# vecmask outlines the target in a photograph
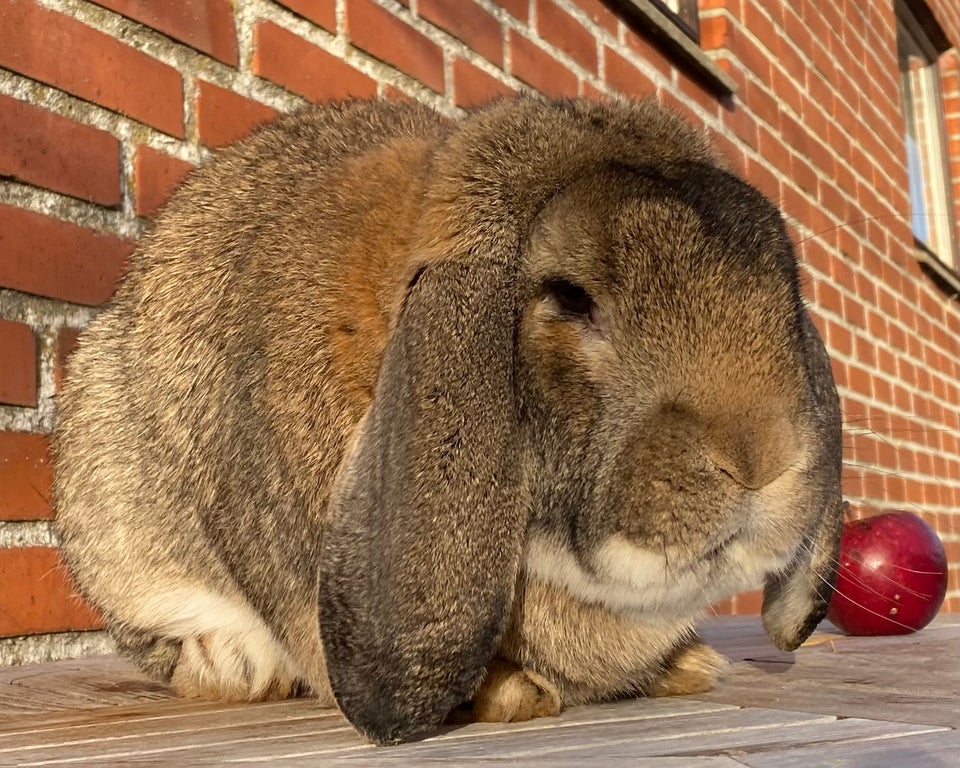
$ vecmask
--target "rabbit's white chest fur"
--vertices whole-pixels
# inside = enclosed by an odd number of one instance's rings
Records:
[[[525,555],[525,569],[529,575],[565,588],[576,598],[589,603],[598,603],[618,612],[642,615],[644,621],[671,621],[694,616],[719,600],[740,591],[760,587],[765,574],[786,564],[758,555],[747,541],[733,541],[717,559],[681,566],[668,560],[663,552],[641,548],[620,537],[611,537],[592,557],[592,572],[587,570],[570,549],[551,537],[534,533],[528,542]]]

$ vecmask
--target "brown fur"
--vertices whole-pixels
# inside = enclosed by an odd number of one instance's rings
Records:
[[[513,720],[554,713],[567,705],[632,695],[670,695],[707,689],[722,665],[692,632],[696,615],[749,572],[766,583],[765,627],[781,648],[799,644],[826,609],[839,528],[839,409],[826,355],[800,300],[795,260],[778,213],[756,191],[720,170],[702,135],[652,104],[518,101],[496,103],[450,125],[420,106],[346,102],[287,116],[223,153],[189,179],[140,248],[116,300],[83,334],[62,397],[55,488],[65,555],[85,595],[99,606],[118,642],[144,669],[188,694],[254,700],[311,691],[324,704],[336,703],[360,730],[379,743],[420,737],[473,694],[472,716]]]

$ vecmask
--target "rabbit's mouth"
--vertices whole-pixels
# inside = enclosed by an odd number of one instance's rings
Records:
[[[745,531],[739,528],[732,532],[725,531],[721,540],[712,544],[706,551],[673,546],[658,550],[642,546],[619,535],[611,536],[591,554],[575,553],[571,547],[548,535],[535,535],[528,541],[524,565],[528,576],[565,588],[570,594],[587,603],[601,604],[612,610],[645,617],[649,621],[695,616],[718,600],[740,591],[760,586],[765,575],[778,566],[770,557],[759,554]]]
[[[739,527],[719,542],[703,550],[698,556],[699,560],[713,561],[717,559],[736,541],[744,534],[743,530]]]

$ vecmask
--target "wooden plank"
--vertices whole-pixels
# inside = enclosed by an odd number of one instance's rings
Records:
[[[944,730],[921,735],[902,736],[884,740],[864,741],[773,751],[763,754],[736,756],[740,764],[754,768],[810,768],[814,766],[828,766],[834,768],[947,768],[957,766],[960,753],[960,733],[956,730]]]
[[[796,653],[780,652],[763,632],[760,616],[732,616],[716,617],[704,623],[701,629],[702,636],[710,645],[734,661],[752,658],[774,658],[787,659],[813,652],[827,652],[888,653],[891,649],[897,652],[908,650],[926,649],[930,652],[936,652],[940,648],[953,646],[960,641],[960,624],[954,615],[944,615],[939,617],[930,625],[919,632],[907,635],[867,637],[846,636],[827,622],[823,623]]]
[[[331,764],[360,768],[367,764],[427,765],[450,761],[482,764],[509,761],[511,767],[558,765],[602,765],[639,759],[649,766],[711,768],[792,766],[795,754],[808,766],[853,764],[866,753],[887,761],[884,743],[903,748],[903,762],[865,762],[870,765],[953,766],[957,751],[954,730],[960,723],[960,623],[950,616],[913,635],[881,638],[849,638],[825,628],[794,653],[781,653],[765,637],[758,617],[726,617],[710,623],[703,634],[736,662],[714,693],[677,699],[635,700],[572,709],[558,717],[517,724],[480,724],[451,728],[424,742],[386,749],[367,745],[336,711],[320,709],[309,699],[251,705],[195,702],[174,698],[169,689],[149,682],[127,662],[111,657],[0,670],[0,765],[168,765],[181,767],[275,762],[288,766]]]
[[[581,768],[585,767],[607,768],[618,763],[611,763],[611,758],[600,756],[583,757],[559,754],[539,756],[535,755],[511,760],[508,768]],[[712,755],[708,756],[647,758],[640,763],[633,763],[644,768],[744,768],[744,764],[729,756]],[[316,768],[321,765],[325,768],[329,766],[344,768],[377,768],[383,765],[378,755],[372,755],[346,760],[336,757],[326,758],[319,764],[315,757],[283,759],[283,768]],[[425,758],[409,763],[410,767],[465,765],[483,767],[504,765],[502,758],[479,755],[473,758],[452,763],[446,758]],[[253,766],[274,762],[274,758],[267,757],[251,761],[227,762],[222,764]],[[184,765],[184,768],[201,768],[202,763]]]
[[[386,752],[381,759],[385,762],[411,763],[422,757],[447,757],[462,760],[480,754],[494,754],[506,761],[534,755],[562,753],[587,757],[592,754],[614,757],[692,756],[734,750],[764,749],[783,744],[804,744],[855,737],[883,737],[900,733],[916,733],[926,727],[871,721],[839,721],[832,718],[769,710],[739,710],[667,721],[623,722],[563,730],[546,729],[518,736],[508,734],[447,742],[435,740],[397,747]]]
[[[704,628],[704,637],[735,661],[715,691],[697,697],[701,700],[809,712],[952,727],[960,723],[960,664],[944,662],[960,658],[960,625],[955,616],[942,616],[922,631],[908,635],[880,637],[846,637],[826,624],[803,646],[792,654],[778,651],[764,636],[757,619],[753,624],[730,617],[711,623]]]
[[[651,727],[656,724],[636,722],[616,733],[604,724],[574,729],[560,737],[549,728],[494,740],[482,737],[458,741],[455,745],[441,737],[416,744],[370,750],[355,750],[345,753],[314,749],[297,752],[265,750],[240,756],[230,754],[226,763],[249,764],[276,761],[290,767],[332,763],[357,768],[368,764],[407,766],[425,765],[435,761],[447,761],[462,765],[493,761],[518,765],[590,764],[592,760],[606,764],[644,759],[672,757],[689,763],[698,757],[727,753],[734,755],[782,748],[788,745],[815,745],[853,740],[888,739],[892,736],[922,732],[924,727],[874,721],[815,719],[797,722],[787,713],[780,713],[762,726],[756,721],[773,713],[766,712],[758,719],[752,711],[741,710],[742,719],[715,724],[713,728],[678,729]],[[193,752],[188,758],[192,761],[204,756]],[[274,746],[290,747],[289,743]]]
[[[67,661],[0,669],[0,723],[14,716],[33,713],[95,708],[138,701],[161,701],[177,698],[172,690],[148,679],[128,661],[115,657],[99,657],[90,659]]]
[[[546,719],[539,721],[539,728],[508,732],[490,733],[475,725],[467,726],[454,735],[447,733],[418,742],[387,748],[361,748],[320,742],[308,736],[268,745],[252,741],[243,745],[245,751],[233,750],[229,756],[230,761],[241,759],[257,761],[272,759],[285,765],[292,761],[317,760],[337,757],[352,765],[353,761],[373,759],[384,765],[417,765],[427,758],[461,762],[484,756],[513,761],[539,755],[580,749],[601,754],[611,745],[646,742],[652,744],[670,738],[689,749],[691,738],[701,738],[705,732],[722,734],[746,728],[776,732],[790,725],[815,721],[827,722],[831,718],[767,711],[747,712],[738,708],[724,711],[632,720],[625,719],[563,726]],[[192,752],[187,759],[214,759],[214,753]],[[666,754],[653,745],[646,753],[652,755]]]
[[[101,735],[91,738],[35,745],[22,745],[0,751],[0,758],[19,766],[90,764],[111,765],[147,758],[167,760],[176,765],[184,764],[182,756],[199,747],[220,757],[212,761],[207,757],[207,764],[214,764],[226,754],[242,752],[247,744],[258,744],[262,748],[287,739],[297,739],[309,734],[313,742],[348,747],[366,746],[359,735],[340,718],[323,717],[270,720],[265,718],[247,722],[196,722],[189,718],[166,722],[161,728],[133,729],[129,733]]]
[[[160,719],[213,711],[229,711],[257,706],[243,703],[234,704],[193,700],[173,700],[160,703],[145,703],[104,707],[97,709],[66,710],[47,714],[35,714],[16,716],[0,723],[0,744],[5,736],[24,733],[41,733],[50,729],[93,728],[107,721],[123,722],[128,720],[147,719]]]
[[[262,724],[302,722],[315,729],[318,721],[329,721],[333,725],[345,727],[346,723],[336,711],[318,708],[310,701],[299,700],[257,705],[211,705],[185,710],[167,708],[150,710],[121,708],[88,714],[84,720],[66,724],[36,724],[31,727],[14,729],[0,735],[0,755],[15,751],[26,751],[66,745],[75,746],[92,743],[115,742],[146,736],[161,734],[168,735],[186,732],[215,731],[219,729],[237,727],[256,727]]]
[[[796,662],[761,660],[737,662],[714,691],[696,697],[700,700],[789,710],[952,727],[960,723],[960,666],[955,662],[960,656],[960,647],[934,655],[911,655],[911,651],[858,653],[852,652],[798,654]]]
[[[223,754],[252,747],[244,742],[252,740],[269,753],[279,748],[273,743],[294,739],[303,748],[320,749],[322,753],[340,752],[368,746],[336,711],[320,708],[308,699],[253,705],[235,705],[226,708],[208,704],[206,709],[194,709],[185,713],[164,714],[171,705],[134,709],[133,716],[122,709],[88,713],[76,721],[45,728],[17,729],[0,736],[0,757],[14,755],[24,764],[67,756],[78,762],[109,758],[113,761],[155,751],[159,754],[203,749],[208,762]],[[472,728],[475,734],[506,732],[518,734],[528,730],[622,721],[638,722],[648,718],[690,717],[705,713],[730,711],[733,707],[679,699],[663,699],[575,708],[559,717],[516,724],[479,724],[448,729],[444,738],[457,739]],[[284,728],[295,721],[299,722],[299,728]]]

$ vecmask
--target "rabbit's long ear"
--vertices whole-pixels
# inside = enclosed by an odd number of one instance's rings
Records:
[[[795,560],[785,572],[768,578],[763,595],[763,622],[765,629],[777,647],[783,650],[794,650],[808,637],[825,615],[835,584],[838,552],[845,508],[840,489],[842,461],[842,447],[840,407],[828,356],[818,332],[808,316],[804,313],[803,324],[805,354],[817,415],[816,444],[820,453],[811,470],[810,485],[822,487],[817,499],[821,507],[816,526],[808,532]]]
[[[321,559],[320,616],[330,683],[342,712],[364,735],[381,744],[416,738],[439,724],[451,709],[471,695],[504,630],[512,602],[528,515],[518,493],[519,460],[513,386],[515,292],[504,265],[445,262],[424,267],[412,284],[384,357],[372,403],[334,491]]]

